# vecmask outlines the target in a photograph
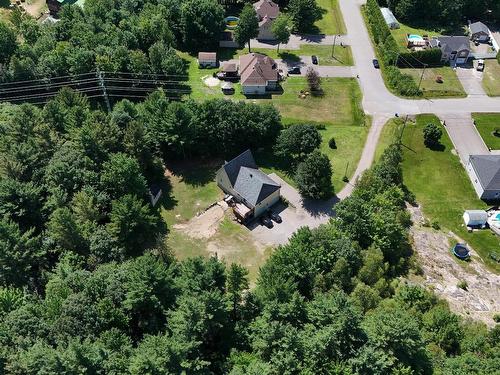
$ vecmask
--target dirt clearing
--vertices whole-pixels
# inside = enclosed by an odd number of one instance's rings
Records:
[[[420,208],[409,207],[414,223],[411,233],[419,262],[423,270],[423,284],[434,291],[438,296],[448,301],[451,309],[460,315],[482,321],[491,326],[495,324],[492,318],[494,314],[500,312],[500,276],[493,273],[485,267],[475,252],[471,249],[471,259],[467,262],[458,260],[450,252],[451,244],[462,241],[451,232],[447,234],[427,228],[422,226],[423,218]],[[465,280],[467,286],[466,290],[460,288],[456,285]]]

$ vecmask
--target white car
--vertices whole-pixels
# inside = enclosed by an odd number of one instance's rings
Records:
[[[478,63],[476,69],[478,71],[482,71],[480,72],[484,71],[485,65],[484,60],[482,59],[477,61],[479,62]]]

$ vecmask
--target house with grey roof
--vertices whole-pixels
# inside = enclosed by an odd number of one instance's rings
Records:
[[[451,65],[458,65],[465,64],[469,58],[471,53],[470,42],[468,37],[464,36],[441,36],[432,39],[429,43],[431,48],[440,48],[442,52],[442,61],[448,63]]]
[[[489,29],[484,23],[480,22],[477,22],[469,24],[470,38],[473,41],[484,42],[488,42],[490,38],[490,31]]]
[[[470,155],[467,167],[467,171],[478,196],[481,199],[489,201],[496,200],[500,200],[500,155]]]
[[[227,194],[233,197],[236,203],[233,208],[237,218],[243,221],[259,216],[265,212],[279,200],[280,196],[280,185],[260,170],[258,169],[250,149],[246,151],[226,163],[217,171],[216,178],[217,185]]]

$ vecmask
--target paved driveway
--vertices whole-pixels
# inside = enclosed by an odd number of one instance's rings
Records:
[[[281,184],[281,194],[289,203],[288,207],[279,204],[272,208],[274,211],[279,213],[282,219],[282,223],[274,223],[274,227],[270,229],[264,226],[257,220],[249,224],[248,227],[255,238],[260,242],[267,245],[275,245],[287,243],[289,238],[294,232],[301,227],[306,226],[313,228],[328,222],[330,217],[334,215],[333,206],[338,200],[336,197],[326,201],[304,201],[296,190],[274,173],[269,175],[272,179]]]
[[[280,44],[280,49],[291,49],[289,50],[299,49],[301,45],[333,45],[334,40],[336,45],[341,45],[341,43],[345,45],[349,45],[349,40],[348,36],[344,35],[338,36],[335,39],[334,35],[304,35],[292,34],[288,43]],[[277,48],[277,41],[259,41],[253,38],[250,43],[252,47],[259,48],[266,48],[273,49]]]
[[[490,153],[474,125],[470,114],[446,114],[444,115],[438,115],[440,119],[446,123],[445,127],[463,164],[466,166],[470,155],[486,155]]]
[[[487,96],[482,86],[483,73],[476,70],[474,66],[471,67],[463,68],[461,67],[457,68],[456,71],[458,77],[468,96]]]

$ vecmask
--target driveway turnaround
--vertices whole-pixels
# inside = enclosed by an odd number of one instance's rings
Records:
[[[274,173],[268,176],[281,185],[281,195],[288,202],[288,206],[278,205],[272,208],[276,212],[282,217],[282,223],[274,223],[273,228],[268,228],[261,224],[258,219],[249,224],[248,227],[255,238],[260,242],[267,245],[277,245],[287,243],[290,236],[301,227],[306,226],[313,228],[328,222],[330,218],[334,215],[333,208],[338,199],[335,197],[325,201],[313,201],[303,200],[295,188],[291,186]]]

